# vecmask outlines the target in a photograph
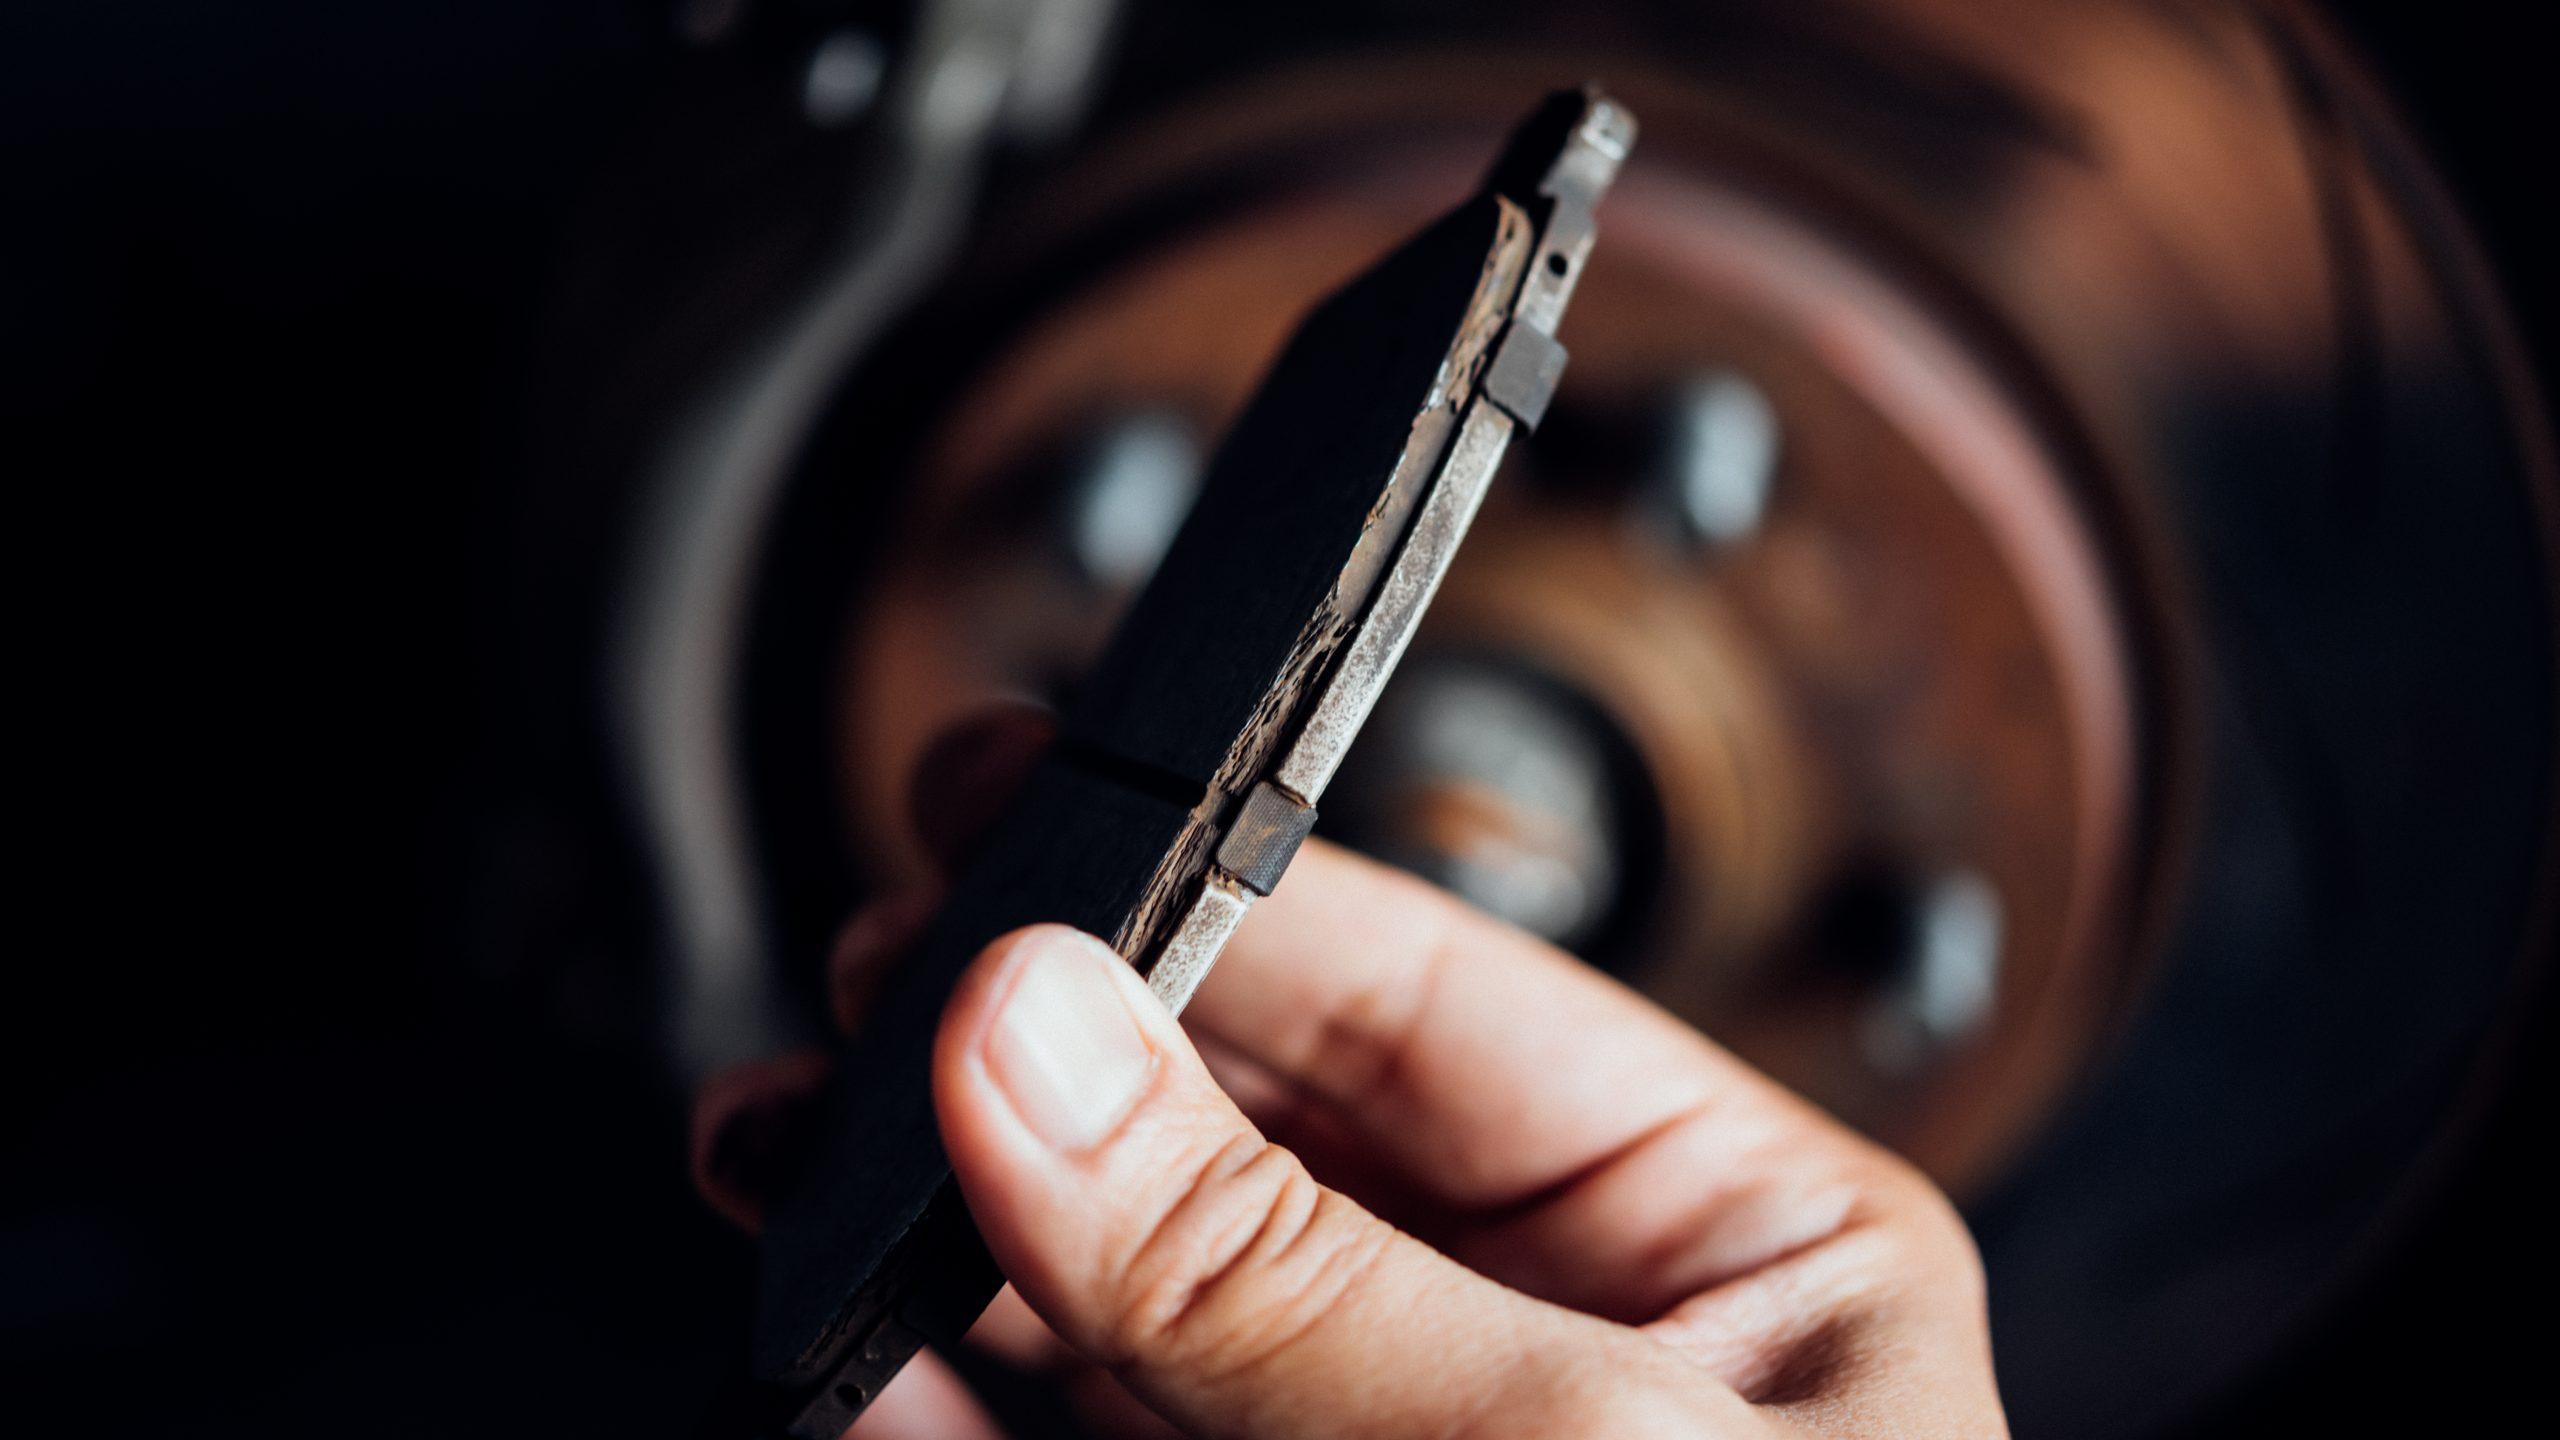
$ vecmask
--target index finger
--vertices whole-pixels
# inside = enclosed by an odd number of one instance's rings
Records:
[[[1541,941],[1480,914],[1417,879],[1319,842],[1309,842],[1276,892],[1251,912],[1185,1014],[1196,1029],[1318,1102],[1409,1180],[1446,1203],[1478,1209],[1512,1205],[1556,1188],[1678,1125],[1693,1163],[1712,1174],[1719,1149],[1766,1166],[1773,1143],[1827,1169],[1865,1143],[1637,994]]]

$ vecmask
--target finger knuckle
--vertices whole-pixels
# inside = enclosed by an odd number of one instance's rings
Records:
[[[1982,1265],[1970,1231],[1952,1203],[1923,1173],[1898,1161],[1874,1169],[1861,1187],[1866,1200],[1830,1241],[1806,1258],[1829,1277],[1822,1288],[1833,1293],[1840,1309],[1883,1314],[1917,1302],[1933,1304],[1952,1298],[1978,1301],[1984,1289]]]
[[[1984,1289],[1983,1269],[1977,1245],[1960,1212],[1940,1187],[1914,1167],[1902,1166],[1890,1183],[1890,1211],[1896,1222],[1886,1228],[1898,1274],[1923,1281],[1938,1291],[1978,1297]]]
[[[1162,1217],[1131,1251],[1114,1287],[1107,1343],[1116,1363],[1134,1362],[1214,1375],[1245,1370],[1287,1349],[1314,1327],[1371,1264],[1393,1233],[1343,1198],[1321,1187],[1288,1150],[1248,1135],[1226,1144],[1194,1172]]]

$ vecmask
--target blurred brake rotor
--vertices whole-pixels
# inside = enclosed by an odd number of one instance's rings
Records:
[[[1575,323],[1576,368],[1542,437],[1491,504],[1327,818],[1330,830],[1615,968],[1756,1062],[1960,1181],[1974,1180],[2068,1078],[2126,953],[2091,941],[2121,892],[2134,828],[2133,691],[2114,594],[2051,444],[1944,326],[1768,202],[1658,167],[1631,175]],[[897,841],[905,777],[932,736],[991,693],[1063,693],[1182,515],[1203,454],[1300,309],[1465,177],[1464,158],[1415,155],[1274,196],[1108,269],[996,351],[925,447],[913,506],[848,647],[845,697],[850,799],[861,833],[890,838],[875,863],[915,872],[925,857]]]
[[[2449,1146],[2536,944],[2552,810],[2552,480],[2530,385],[2458,224],[2353,64],[2290,6],[1911,2],[1867,7],[1711,6],[1601,52],[1413,53],[1253,79],[1141,117],[1056,177],[1002,196],[953,276],[854,369],[769,538],[746,714],[769,896],[786,955],[812,956],[855,886],[919,868],[901,813],[905,773],[930,734],[994,694],[1063,695],[1177,522],[1209,442],[1302,307],[1463,184],[1509,101],[1564,74],[1604,75],[1650,126],[1566,336],[1576,362],[1543,433],[1500,484],[1424,636],[1336,788],[1335,836],[1411,867],[1623,976],[1740,1053],[1910,1155],[1967,1198],[1991,1271],[2003,1379],[2020,1433],[2139,1435],[2194,1411],[2346,1283]]]

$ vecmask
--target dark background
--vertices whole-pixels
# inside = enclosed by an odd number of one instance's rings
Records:
[[[664,1433],[721,1382],[743,1329],[745,1253],[686,1193],[669,1084],[646,1045],[649,971],[637,858],[596,819],[615,810],[581,676],[563,676],[627,517],[574,486],[544,486],[547,403],[576,385],[562,340],[599,282],[578,265],[600,231],[715,233],[753,218],[653,207],[651,176],[730,174],[741,193],[803,141],[773,139],[751,73],[682,46],[657,7],[621,0],[395,3],[19,7],[0,21],[0,324],[19,648],[21,904],[5,1013],[10,1064],[0,1298],[9,1363],[77,1415],[109,1430]],[[2446,1429],[2485,1423],[2529,1394],[2549,1327],[2519,1319],[2553,1257],[2525,1142],[2548,1138],[2549,992],[2521,1025],[2526,1069],[2483,1117],[2485,1141],[2365,1289],[2209,1427],[2237,1435],[2279,1420],[2368,1431],[2404,1414]],[[2463,3],[2333,5],[2388,78],[2487,241],[2538,353],[2550,355],[2549,60],[2518,7]]]

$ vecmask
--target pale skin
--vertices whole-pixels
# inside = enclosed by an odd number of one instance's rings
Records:
[[[1254,912],[1178,1022],[1101,942],[1057,926],[1017,931],[984,951],[949,1002],[937,1040],[933,1085],[943,1137],[972,1212],[1011,1285],[968,1342],[1053,1377],[1100,1433],[1294,1440],[1534,1437],[1992,1437],[2006,1434],[1993,1379],[1978,1255],[1952,1207],[1918,1171],[1834,1122],[1615,981],[1405,875],[1315,841]],[[742,1068],[705,1087],[696,1122],[696,1177],[715,1206],[751,1230],[761,1213],[743,1135],[777,1136],[825,1063],[806,1055]],[[976,828],[1046,736],[1038,721],[1014,714],[967,727],[928,760],[918,820],[942,849]],[[852,1432],[859,1440],[983,1439],[1001,1433],[948,1368],[928,1354],[905,1370]],[[932,910],[930,892],[880,899],[847,924],[833,963],[841,1018]]]

